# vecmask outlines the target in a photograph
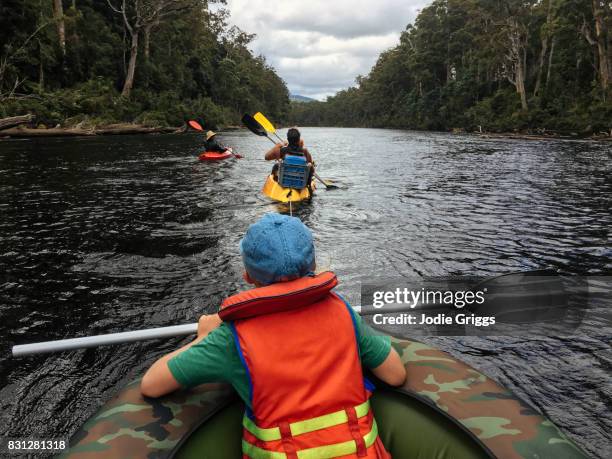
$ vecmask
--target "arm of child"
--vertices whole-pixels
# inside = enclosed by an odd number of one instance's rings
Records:
[[[401,360],[399,355],[395,349],[392,347],[386,359],[378,366],[370,370],[376,377],[386,383],[392,386],[400,386],[405,382],[407,375],[406,370]]]
[[[376,377],[386,383],[392,386],[400,386],[405,382],[407,374],[404,366],[398,353],[391,345],[390,337],[376,332],[357,314],[354,310],[350,309],[356,324],[358,332],[360,357],[363,365],[371,370]]]
[[[155,398],[165,395],[174,391],[181,387],[180,383],[175,379],[169,368],[168,363],[172,358],[202,341],[214,329],[220,325],[221,321],[217,313],[213,315],[204,315],[200,317],[198,324],[198,336],[194,341],[173,352],[166,355],[157,360],[147,371],[143,377],[141,383],[141,393],[145,396]]]

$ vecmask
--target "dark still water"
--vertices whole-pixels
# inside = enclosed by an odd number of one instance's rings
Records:
[[[244,287],[238,243],[248,226],[266,212],[289,210],[266,200],[259,192],[271,164],[261,160],[269,142],[242,131],[221,135],[245,159],[199,164],[196,158],[202,138],[194,135],[0,141],[0,436],[53,438],[68,437],[101,405],[156,358],[178,346],[183,340],[156,341],[11,360],[9,350],[13,344],[194,322],[201,313],[215,311],[222,299]],[[412,277],[457,274],[491,275],[551,266],[569,273],[602,274],[612,271],[612,147],[610,143],[500,140],[406,131],[304,128],[304,138],[319,165],[319,174],[342,185],[337,191],[320,188],[313,201],[293,210],[315,233],[320,268],[334,269],[341,277],[340,292],[359,299],[359,282],[372,276]],[[572,337],[429,338],[429,342],[453,353],[512,389],[548,416],[596,458],[607,456],[612,428],[609,339],[612,329],[586,322]]]

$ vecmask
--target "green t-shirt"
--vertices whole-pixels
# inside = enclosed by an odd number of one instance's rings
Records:
[[[206,338],[174,357],[168,362],[168,366],[175,379],[184,387],[193,387],[204,383],[217,382],[226,382],[231,384],[246,404],[250,406],[249,391],[249,383],[245,368],[240,359],[229,324],[224,323],[209,334]],[[367,368],[374,368],[382,364],[389,354],[391,347],[390,338],[375,333],[361,318],[355,311],[351,309],[357,325],[357,331],[359,342],[359,352],[362,365]]]

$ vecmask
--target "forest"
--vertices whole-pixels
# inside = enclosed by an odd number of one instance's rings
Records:
[[[583,136],[592,135],[612,135],[612,2],[601,0],[435,0],[431,5],[421,10],[413,24],[408,25],[401,35],[398,45],[382,53],[368,75],[356,77],[356,86],[339,92],[324,102],[292,103],[290,122],[301,125],[324,126],[386,127],[454,131],[552,133]]]
[[[189,0],[1,0],[0,5],[0,118],[30,113],[36,117],[36,123],[43,126],[95,126],[123,122],[154,126],[180,126],[188,117],[202,117],[209,128],[238,124],[243,112],[265,111],[275,119],[286,119],[289,108],[288,91],[285,84],[261,56],[255,56],[247,47],[255,36],[229,25],[225,1]]]

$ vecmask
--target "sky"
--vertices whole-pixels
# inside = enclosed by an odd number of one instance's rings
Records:
[[[230,24],[257,35],[250,47],[256,55],[263,54],[268,63],[273,66],[286,83],[291,93],[323,100],[328,96],[354,85],[357,75],[367,75],[381,52],[398,44],[400,34],[408,24],[413,22],[419,10],[432,1],[430,0],[229,0],[226,7],[230,12]]]

